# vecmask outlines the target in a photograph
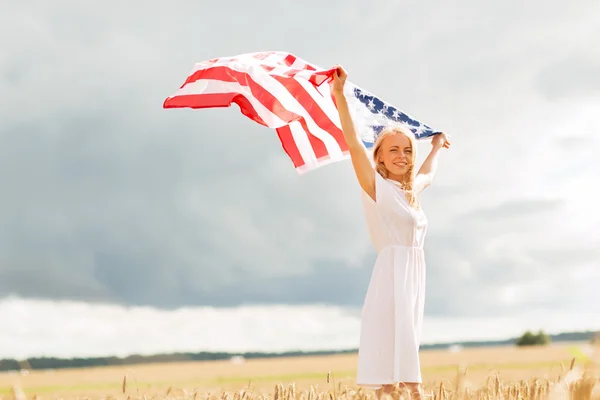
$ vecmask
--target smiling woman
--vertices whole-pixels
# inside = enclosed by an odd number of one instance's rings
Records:
[[[436,134],[432,140],[433,149],[415,175],[416,148],[413,133],[402,127],[390,127],[383,130],[376,139],[373,154],[374,168],[369,159],[365,148],[358,138],[343,91],[347,73],[339,66],[334,78],[333,89],[342,127],[350,152],[353,167],[362,190],[364,212],[371,240],[378,253],[363,307],[358,363],[357,384],[376,389],[378,397],[383,393],[390,393],[397,384],[405,385],[419,399],[422,395],[419,353],[424,312],[426,271],[423,248],[427,225],[427,220],[416,196],[431,183],[436,168],[437,156],[440,149],[450,147],[445,134]]]

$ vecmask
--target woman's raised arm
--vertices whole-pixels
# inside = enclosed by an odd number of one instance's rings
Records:
[[[444,132],[436,135],[432,138],[432,148],[429,154],[424,161],[415,178],[414,189],[416,194],[420,192],[430,185],[433,181],[437,168],[439,151],[443,148],[450,148],[450,143],[448,137]]]
[[[344,85],[347,77],[346,71],[339,65],[334,75],[333,84],[333,93],[338,111],[344,137],[348,146],[354,171],[360,185],[365,192],[376,202],[375,183],[375,171],[369,159],[366,149],[358,137],[355,128],[354,123],[351,117],[346,99],[343,92]]]

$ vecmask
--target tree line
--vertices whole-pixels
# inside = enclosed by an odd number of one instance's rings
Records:
[[[242,353],[210,352],[161,354],[145,356],[141,355],[132,355],[124,358],[114,357],[61,358],[52,357],[30,358],[25,360],[5,359],[0,360],[0,371],[38,370],[45,369],[78,368],[104,366],[110,366],[129,365],[147,363],[159,363],[193,361],[228,360],[235,356],[241,356],[246,359],[305,356],[310,355],[324,355],[354,353],[357,349],[336,351],[317,351],[309,352],[299,351],[279,353],[254,352]],[[557,342],[572,341],[600,341],[600,332],[581,332],[563,333],[555,335],[549,335],[540,330],[536,333],[528,331],[518,338],[501,341],[467,342],[431,344],[421,346],[422,350],[446,348],[453,343],[465,347],[515,345],[519,346],[546,345],[553,341]]]

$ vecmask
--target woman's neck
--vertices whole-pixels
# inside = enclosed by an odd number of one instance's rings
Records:
[[[405,186],[407,182],[406,175],[388,175],[388,179],[389,179],[400,185]]]

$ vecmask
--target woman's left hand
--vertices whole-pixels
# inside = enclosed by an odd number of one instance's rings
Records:
[[[443,133],[436,134],[432,137],[432,141],[431,142],[433,147],[436,148],[448,148],[450,147],[449,136],[442,132]]]

